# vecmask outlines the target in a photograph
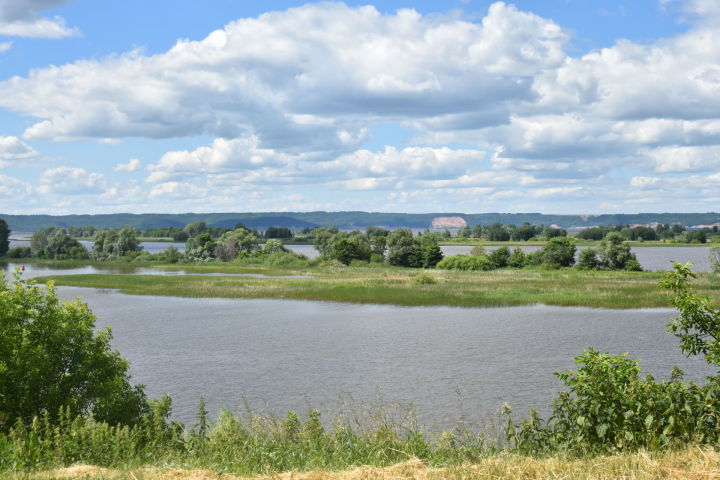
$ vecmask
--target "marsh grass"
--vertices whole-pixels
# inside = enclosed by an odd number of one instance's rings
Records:
[[[280,274],[312,274],[312,278],[266,278],[232,277],[113,275],[100,274],[41,277],[37,281],[53,280],[57,285],[113,289],[130,294],[192,297],[273,298],[360,303],[391,304],[405,306],[440,306],[477,307],[543,304],[549,305],[622,309],[669,307],[667,295],[656,287],[663,273],[648,272],[555,270],[506,269],[483,272],[469,272],[430,270],[423,272],[418,270],[375,266],[335,268],[316,267],[311,270],[284,270],[250,269],[231,266],[197,265],[191,271],[200,273],[211,272],[243,273],[252,272]],[[720,298],[720,275],[701,274],[695,284],[698,294]],[[424,282],[415,280],[420,272]]]

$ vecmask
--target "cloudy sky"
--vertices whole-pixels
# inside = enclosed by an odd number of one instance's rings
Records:
[[[354,210],[379,211],[601,213],[720,211],[720,2],[714,0],[521,0],[511,3],[478,0],[345,2],[138,0],[100,2],[89,0],[0,0],[0,210],[4,213],[64,213]]]

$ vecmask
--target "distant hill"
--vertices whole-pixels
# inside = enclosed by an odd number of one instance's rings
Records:
[[[421,214],[366,212],[357,211],[337,212],[311,212],[206,213],[160,214],[128,214],[70,215],[55,216],[45,215],[18,215],[0,214],[0,218],[5,219],[12,231],[36,231],[47,226],[94,226],[99,229],[116,228],[128,226],[143,230],[148,228],[174,226],[180,227],[193,222],[204,221],[210,226],[233,227],[240,222],[251,228],[285,227],[297,230],[307,227],[322,226],[332,226],[344,229],[361,229],[373,225],[389,228],[408,228],[423,229],[431,227],[433,219],[437,217],[460,217],[469,225],[486,225],[496,222],[519,225],[525,222],[536,225],[548,225],[555,224],[565,228],[579,228],[597,225],[668,223],[680,223],[687,226],[717,223],[720,219],[720,213],[655,213],[588,215],[558,215],[534,213],[487,213],[475,214],[453,213],[427,213]]]

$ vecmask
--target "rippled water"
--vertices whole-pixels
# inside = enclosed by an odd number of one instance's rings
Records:
[[[192,424],[199,396],[204,395],[213,414],[222,406],[236,410],[245,399],[253,408],[267,408],[279,414],[291,409],[303,412],[310,406],[333,412],[343,396],[350,396],[358,403],[372,402],[380,390],[385,402],[416,405],[420,423],[438,428],[452,428],[462,416],[457,392],[459,388],[466,422],[482,422],[506,400],[519,412],[535,406],[544,412],[560,385],[551,372],[574,367],[573,358],[589,345],[613,353],[632,352],[651,373],[666,379],[673,365],[679,365],[695,380],[712,373],[701,361],[689,360],[678,353],[675,338],[663,332],[674,311],[664,309],[624,311],[539,306],[502,308],[403,307],[260,299],[199,299],[135,296],[90,289],[62,287],[58,290],[65,299],[82,295],[98,317],[98,326],[111,325],[114,333],[113,345],[131,362],[134,381],[145,383],[150,395],[172,394],[176,418]]]

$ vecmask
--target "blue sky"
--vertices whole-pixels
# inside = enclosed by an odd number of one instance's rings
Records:
[[[479,0],[302,3],[289,1],[246,2],[238,0],[178,1],[0,0],[0,211],[7,213],[68,213],[322,210],[589,213],[673,211],[717,211],[720,187],[720,8],[716,0],[561,0],[502,2]]]

